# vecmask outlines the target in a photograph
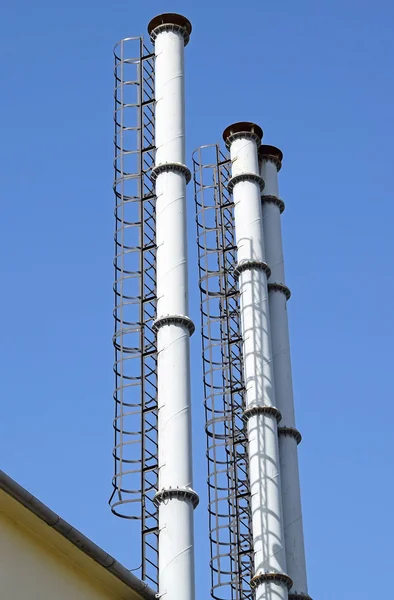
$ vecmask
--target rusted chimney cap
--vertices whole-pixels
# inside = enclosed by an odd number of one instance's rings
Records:
[[[275,146],[262,144],[260,147],[258,152],[260,160],[266,159],[271,160],[276,164],[278,171],[280,170],[282,163],[283,158],[283,154],[281,150]]]
[[[179,14],[175,13],[166,13],[155,16],[149,23],[148,26],[148,32],[153,42],[156,37],[155,32],[156,28],[165,28],[166,26],[170,28],[172,26],[176,29],[183,31],[185,41],[185,45],[188,43],[190,35],[192,31],[192,26],[190,21],[185,17]]]
[[[229,126],[224,130],[223,134],[223,138],[227,147],[228,147],[231,142],[231,138],[235,135],[244,133],[248,136],[252,135],[252,136],[256,138],[257,143],[260,144],[263,136],[263,131],[260,126],[254,123],[250,122],[238,122]]]

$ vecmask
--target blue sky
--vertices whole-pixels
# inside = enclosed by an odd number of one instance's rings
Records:
[[[393,491],[393,413],[392,371],[394,320],[392,308],[394,203],[392,177],[392,154],[394,87],[392,73],[394,8],[389,0],[357,0],[259,2],[255,0],[209,2],[205,0],[143,3],[94,1],[56,3],[45,0],[14,0],[3,7],[0,23],[0,132],[1,195],[0,264],[3,291],[0,297],[1,367],[0,467],[126,565],[131,566],[132,543],[125,522],[112,516],[107,504],[112,472],[112,293],[113,217],[112,174],[113,44],[122,37],[145,33],[148,21],[159,12],[178,11],[191,18],[194,30],[186,51],[188,161],[195,146],[219,140],[224,127],[237,120],[256,120],[265,130],[265,142],[280,146],[285,156],[280,178],[281,194],[287,206],[283,221],[287,281],[293,293],[289,306],[297,422],[304,439],[299,452],[310,594],[317,600],[364,599],[387,596],[387,573],[394,568],[392,501]],[[199,335],[192,337],[195,487],[203,499],[196,513],[196,529],[198,598],[209,594],[204,439]],[[189,207],[191,316],[199,322],[193,196],[189,185]]]

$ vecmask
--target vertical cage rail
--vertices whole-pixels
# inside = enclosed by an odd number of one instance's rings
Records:
[[[114,48],[115,64],[115,107],[114,111],[115,133],[114,183],[115,201],[115,281],[114,285],[115,301],[114,313],[115,329],[113,340],[115,352],[115,388],[114,393],[115,407],[114,430],[115,434],[113,490],[109,503],[114,514],[131,520],[133,541],[140,539],[140,550],[133,566],[139,577],[157,588],[158,577],[158,515],[152,499],[157,490],[158,467],[157,462],[157,425],[156,344],[152,324],[155,317],[156,297],[155,192],[150,176],[154,163],[154,56],[140,37],[121,40]]]
[[[252,550],[251,541],[246,439],[242,417],[243,409],[243,387],[241,341],[239,325],[239,300],[237,286],[233,273],[236,262],[236,249],[233,226],[233,203],[227,192],[227,183],[230,175],[228,158],[222,154],[218,145],[200,147],[193,155],[194,179],[196,210],[200,292],[201,302],[203,370],[207,442],[209,519],[211,562],[211,596],[217,600],[237,600],[252,598],[252,591],[249,584],[252,574]]]

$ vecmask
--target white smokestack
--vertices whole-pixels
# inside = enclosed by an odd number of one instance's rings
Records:
[[[185,164],[184,48],[189,39],[191,24],[185,17],[174,14],[165,14],[154,18],[149,25],[148,30],[155,47],[155,130],[156,159],[152,177],[156,181],[157,313],[155,328],[157,333],[158,429],[159,490],[155,497],[159,512],[159,597],[168,600],[195,600],[193,512],[198,503],[198,497],[192,488],[192,463],[189,339],[195,328],[188,316],[188,288],[186,226],[186,185],[190,179],[190,173]]]
[[[286,563],[282,517],[278,438],[277,423],[281,416],[275,404],[267,281],[269,270],[265,261],[261,201],[260,196],[264,183],[259,173],[258,150],[263,132],[259,127],[251,123],[236,123],[225,130],[223,137],[230,152],[232,167],[232,176],[228,188],[233,190],[235,229],[237,248],[237,267],[240,295],[240,317],[243,340],[243,362],[245,386],[245,417],[247,425],[254,561],[255,573],[251,583],[256,589],[256,600],[288,600],[288,589],[292,583],[286,572]]]
[[[277,406],[282,415],[279,430],[279,448],[282,494],[283,517],[285,540],[287,571],[293,582],[289,599],[294,600],[308,599],[304,543],[300,491],[297,445],[302,439],[295,426],[295,420],[289,338],[288,321],[286,303],[290,296],[290,291],[285,284],[284,263],[280,215],[284,208],[284,202],[278,198],[278,174],[283,156],[280,150],[272,146],[262,145],[259,150],[261,165],[261,175],[265,182],[265,187],[262,195],[263,231],[267,263],[271,270],[268,287],[275,391]]]

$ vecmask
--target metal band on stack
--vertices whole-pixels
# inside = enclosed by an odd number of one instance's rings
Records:
[[[301,434],[296,428],[282,426],[284,427],[279,427],[278,430],[279,435],[289,436],[295,438],[297,442],[297,445],[301,443],[302,439],[302,435]]]
[[[260,270],[265,272],[268,278],[270,277],[271,271],[267,263],[263,261],[249,260],[245,260],[238,264],[234,270],[234,276],[238,279],[241,273],[247,270],[255,269]]]
[[[281,214],[283,213],[285,209],[285,205],[284,201],[277,196],[276,195],[266,194],[262,194],[261,199],[263,203],[269,203],[276,204],[279,208]]]
[[[268,290],[271,291],[276,292],[282,292],[285,296],[287,301],[288,300],[289,300],[291,296],[291,292],[290,290],[285,284],[273,282],[269,282],[268,285]]]
[[[277,408],[273,406],[262,405],[258,405],[253,407],[246,409],[243,414],[243,418],[246,422],[251,416],[253,416],[261,414],[271,416],[275,418],[277,422],[280,422],[282,416],[280,412]]]
[[[157,333],[160,328],[165,325],[174,324],[181,325],[186,327],[188,331],[190,336],[192,336],[195,330],[195,326],[193,322],[189,317],[182,315],[166,315],[159,318],[154,321],[152,326],[153,330]]]
[[[156,182],[158,175],[165,172],[176,172],[185,175],[187,185],[191,179],[191,173],[188,167],[181,163],[162,163],[152,169],[151,176],[151,181]]]
[[[264,189],[265,184],[262,177],[256,174],[252,173],[244,173],[231,178],[228,182],[227,186],[228,192],[232,193],[235,185],[240,182],[245,181],[250,181],[259,184],[261,193]]]
[[[293,586],[293,582],[289,576],[283,573],[278,573],[272,572],[274,573],[263,573],[259,574],[252,578],[250,585],[254,590],[259,584],[267,582],[273,582],[278,584],[283,585],[289,589]]]
[[[159,491],[155,494],[154,498],[154,502],[157,507],[161,503],[172,498],[190,500],[192,505],[194,509],[198,506],[199,502],[199,496],[195,491],[190,488],[168,488]]]

